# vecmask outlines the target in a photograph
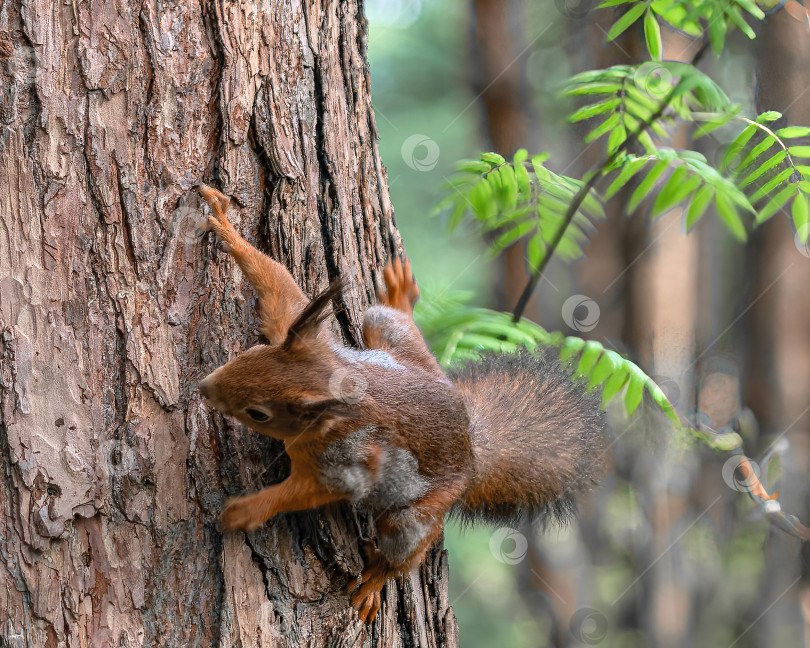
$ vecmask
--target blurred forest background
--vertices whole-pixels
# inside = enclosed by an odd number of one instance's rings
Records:
[[[703,647],[810,646],[810,590],[807,547],[769,523],[735,478],[729,458],[674,437],[654,409],[647,406],[628,420],[614,415],[615,471],[598,491],[580,504],[581,518],[567,528],[463,529],[448,523],[445,540],[450,553],[451,597],[465,648],[508,646]],[[651,223],[642,213],[626,219],[619,199],[611,202],[581,261],[570,266],[553,260],[525,314],[548,329],[595,339],[631,358],[656,379],[680,411],[720,430],[733,428],[743,436],[746,453],[758,461],[768,490],[778,490],[782,505],[806,523],[810,515],[807,482],[810,441],[810,250],[797,243],[785,214],[756,229],[746,245],[734,241],[716,218],[705,218],[686,236],[680,208]],[[586,0],[369,0],[366,5],[374,107],[397,220],[426,301],[456,291],[470,291],[479,305],[511,311],[527,279],[523,248],[518,244],[497,260],[487,254],[485,242],[470,229],[447,233],[446,219],[430,217],[458,160],[488,149],[509,156],[518,148],[551,153],[557,172],[579,175],[603,155],[604,144],[583,145],[584,127],[565,122],[575,104],[557,93],[565,78],[585,70],[645,60],[640,23],[609,44],[605,34],[616,17],[615,9],[597,9]],[[784,123],[810,126],[810,30],[785,10],[754,26],[757,40],[731,33],[721,58],[709,52],[699,64],[749,115],[771,109],[785,113]],[[692,41],[664,27],[664,59],[689,60],[697,48]],[[711,160],[721,135],[699,144]],[[579,308],[567,314],[562,305],[574,295]],[[677,132],[673,146],[689,142],[689,131]]]

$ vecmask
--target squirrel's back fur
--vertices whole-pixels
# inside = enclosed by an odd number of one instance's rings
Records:
[[[464,398],[470,420],[470,431],[475,459],[475,471],[466,491],[452,511],[468,521],[479,519],[495,522],[508,522],[523,516],[534,517],[551,515],[562,521],[575,511],[574,494],[592,489],[604,474],[609,448],[605,414],[600,408],[598,395],[586,392],[586,385],[570,376],[563,368],[555,350],[549,349],[537,352],[523,351],[513,354],[488,353],[478,362],[471,362],[448,374]]]
[[[291,468],[288,478],[256,493],[229,499],[221,515],[222,529],[254,529],[276,514],[314,509],[337,501],[351,501],[374,516],[375,533],[352,604],[363,621],[371,622],[382,605],[381,591],[388,579],[405,574],[424,561],[426,553],[442,533],[445,513],[454,508],[471,520],[477,517],[499,521],[527,514],[557,513],[558,517],[570,511],[574,492],[590,488],[603,471],[606,437],[598,399],[566,374],[551,353],[488,356],[455,372],[454,388],[427,346],[413,319],[413,307],[419,292],[408,261],[394,260],[383,271],[384,288],[378,294],[379,304],[366,311],[363,324],[364,351],[342,347],[322,321],[329,302],[341,302],[339,282],[309,301],[285,267],[261,253],[242,237],[227,218],[228,197],[216,190],[202,185],[198,189],[212,210],[204,225],[222,240],[257,293],[261,330],[269,343],[252,348],[212,372],[200,384],[200,393],[217,409],[262,433],[284,441]]]

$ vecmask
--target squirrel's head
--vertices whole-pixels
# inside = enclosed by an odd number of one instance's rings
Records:
[[[337,417],[351,417],[357,400],[340,393],[340,378],[336,389],[335,376],[345,372],[344,363],[335,351],[329,338],[322,326],[325,308],[341,290],[340,284],[335,284],[314,298],[290,327],[283,343],[276,345],[259,345],[248,350],[210,374],[199,384],[200,392],[214,407],[223,413],[234,417],[253,429],[276,438],[284,438],[319,429]]]

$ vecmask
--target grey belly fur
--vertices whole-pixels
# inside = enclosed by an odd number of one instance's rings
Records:
[[[433,521],[421,519],[417,509],[409,506],[420,499],[429,491],[430,482],[420,474],[418,462],[410,451],[379,440],[376,426],[363,426],[344,438],[331,443],[319,458],[321,470],[320,479],[328,488],[347,493],[351,501],[375,514],[385,511],[388,518],[399,529],[394,535],[378,535],[377,542],[379,550],[392,565],[399,565],[406,561],[429,531]],[[376,477],[365,467],[372,435],[382,450]]]
[[[373,511],[402,507],[419,499],[428,492],[429,481],[419,473],[418,460],[407,450],[378,440],[382,450],[376,477],[364,466],[369,454],[370,437],[378,432],[376,426],[363,426],[344,438],[331,443],[321,455],[319,460],[322,472],[320,478],[327,487],[347,493],[352,501]]]
[[[400,529],[393,535],[378,534],[377,544],[380,551],[391,564],[396,565],[403,564],[429,532],[434,521],[421,519],[417,508],[407,508],[388,514],[388,520]]]

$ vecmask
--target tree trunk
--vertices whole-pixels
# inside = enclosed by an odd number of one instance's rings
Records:
[[[526,63],[528,47],[523,43],[524,35],[521,30],[525,23],[526,8],[522,0],[475,0],[472,4],[475,21],[475,50],[479,72],[476,80],[485,115],[483,122],[485,137],[492,150],[510,159],[519,148],[526,148],[533,155],[536,149],[532,128],[531,101],[526,82]],[[526,267],[524,242],[520,242],[504,250],[498,265],[500,274],[495,306],[500,310],[511,311],[515,306],[529,278]],[[540,321],[537,304],[529,304],[524,314],[529,320]]]
[[[225,419],[203,404],[195,386],[204,375],[258,341],[252,294],[230,257],[192,234],[202,208],[192,186],[204,180],[234,198],[233,220],[242,233],[287,266],[309,295],[338,275],[354,279],[336,324],[349,343],[360,341],[360,314],[372,297],[374,279],[389,256],[403,252],[377,147],[366,57],[366,25],[356,0],[175,3],[114,0],[0,0],[0,456],[4,486],[0,491],[0,646],[35,648],[102,646],[457,646],[455,620],[447,601],[447,556],[436,550],[419,573],[386,586],[381,613],[371,628],[359,623],[343,589],[362,569],[356,539],[369,529],[348,507],[280,516],[253,533],[220,534],[216,519],[225,499],[282,480],[288,467],[281,446]]]
[[[810,467],[810,410],[807,406],[807,397],[810,392],[810,340],[806,324],[810,317],[810,294],[807,289],[810,272],[807,249],[795,241],[789,209],[784,209],[757,231],[747,252],[749,310],[744,319],[748,355],[745,370],[745,396],[755,414],[763,435],[758,440],[760,449],[771,447],[778,439],[788,444],[780,456],[779,499],[785,510],[800,516],[807,510],[808,494],[806,476]],[[786,118],[775,125],[810,124],[810,73],[807,68],[810,46],[805,25],[783,10],[769,16],[758,40],[757,109],[782,111]],[[765,565],[759,604],[749,611],[749,619],[758,621],[751,634],[761,643],[785,644],[795,637],[797,628],[805,627],[805,642],[810,642],[810,609],[805,606],[810,597],[810,579],[806,568],[810,548],[771,528],[765,548]]]

